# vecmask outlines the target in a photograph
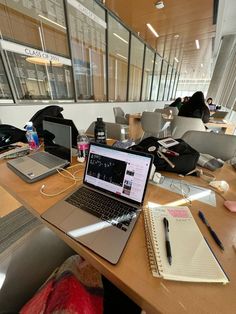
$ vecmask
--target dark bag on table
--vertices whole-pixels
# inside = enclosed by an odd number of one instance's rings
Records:
[[[175,166],[173,169],[165,160],[161,158],[157,155],[157,151],[160,145],[158,142],[159,139],[155,137],[148,137],[143,140],[137,145],[131,146],[130,149],[145,152],[150,153],[154,155],[154,164],[156,168],[156,171],[164,171],[173,172],[185,175],[196,168],[197,164],[200,154],[182,139],[177,139],[178,144],[169,148],[171,150],[180,154],[177,156],[173,156],[165,155]]]
[[[27,132],[11,125],[5,124],[0,124],[0,147],[2,147],[18,142],[27,142],[27,141],[25,134]]]

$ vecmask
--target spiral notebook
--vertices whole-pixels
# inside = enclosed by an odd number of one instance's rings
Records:
[[[149,262],[153,276],[157,277],[161,277],[168,280],[195,282],[204,282],[227,283],[229,282],[228,278],[206,242],[199,229],[188,207],[173,207],[161,206],[159,207],[144,209],[145,232],[146,236]],[[165,233],[163,221],[164,217],[168,218],[169,226],[169,234],[171,246],[172,260],[172,264],[170,265],[167,258],[165,243]]]

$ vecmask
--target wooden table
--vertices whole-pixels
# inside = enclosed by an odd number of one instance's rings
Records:
[[[148,264],[143,221],[143,215],[139,218],[131,236],[118,264],[114,266],[72,239],[56,228],[44,222],[53,230],[70,246],[145,310],[147,314],[158,313],[217,313],[231,314],[236,312],[236,300],[235,296],[236,286],[236,253],[232,247],[236,242],[236,213],[229,212],[223,205],[223,198],[216,194],[217,204],[216,208],[194,200],[190,209],[199,227],[230,279],[230,283],[226,285],[208,283],[210,284],[176,282],[155,278],[151,275]],[[67,193],[51,198],[45,197],[38,192],[40,188],[44,183],[49,194],[69,186],[71,182],[57,174],[32,184],[25,183],[8,168],[5,163],[0,161],[0,184],[19,201],[33,213],[39,217],[49,207],[64,197]],[[148,185],[145,201],[146,205],[148,201],[161,204],[167,204],[181,198],[181,196],[169,191],[163,190],[153,185]],[[227,199],[236,200],[236,173],[230,165],[226,165],[214,173],[218,179],[225,179],[229,184],[230,188],[226,195]],[[211,237],[206,227],[200,220],[197,215],[199,209],[203,210],[207,218],[224,245],[225,251],[220,250]],[[205,181],[196,177],[186,177],[189,182],[205,186]],[[176,178],[175,174],[167,174]],[[84,166],[79,166],[82,172]],[[71,171],[77,170],[75,166]]]
[[[222,129],[222,130],[224,134],[228,134],[233,135],[235,131],[236,127],[236,125],[235,124],[231,122],[221,123],[222,121],[222,119],[216,120],[218,119],[213,119],[215,120],[209,121],[209,122],[205,124],[209,129],[215,128]]]

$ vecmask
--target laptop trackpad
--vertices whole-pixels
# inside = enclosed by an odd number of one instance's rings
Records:
[[[60,222],[60,227],[71,237],[82,243],[86,244],[90,244],[93,243],[101,229],[105,228],[108,224],[109,227],[111,225],[104,221],[103,221],[96,217],[78,208],[73,210],[67,218],[61,223]]]

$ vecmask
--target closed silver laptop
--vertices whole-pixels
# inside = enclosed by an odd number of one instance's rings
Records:
[[[26,156],[11,160],[7,162],[8,167],[12,170],[18,175],[25,181],[29,183],[32,183],[42,179],[56,172],[58,168],[63,168],[69,165],[71,161],[72,155],[72,144],[71,127],[67,125],[62,125],[62,124],[49,121],[43,121],[44,139],[44,152],[37,152]]]
[[[47,210],[42,217],[77,241],[83,244],[113,264],[117,263],[121,255],[141,210],[147,185],[152,162],[152,156],[144,153],[121,149],[95,143],[91,143],[82,186],[68,197]]]

